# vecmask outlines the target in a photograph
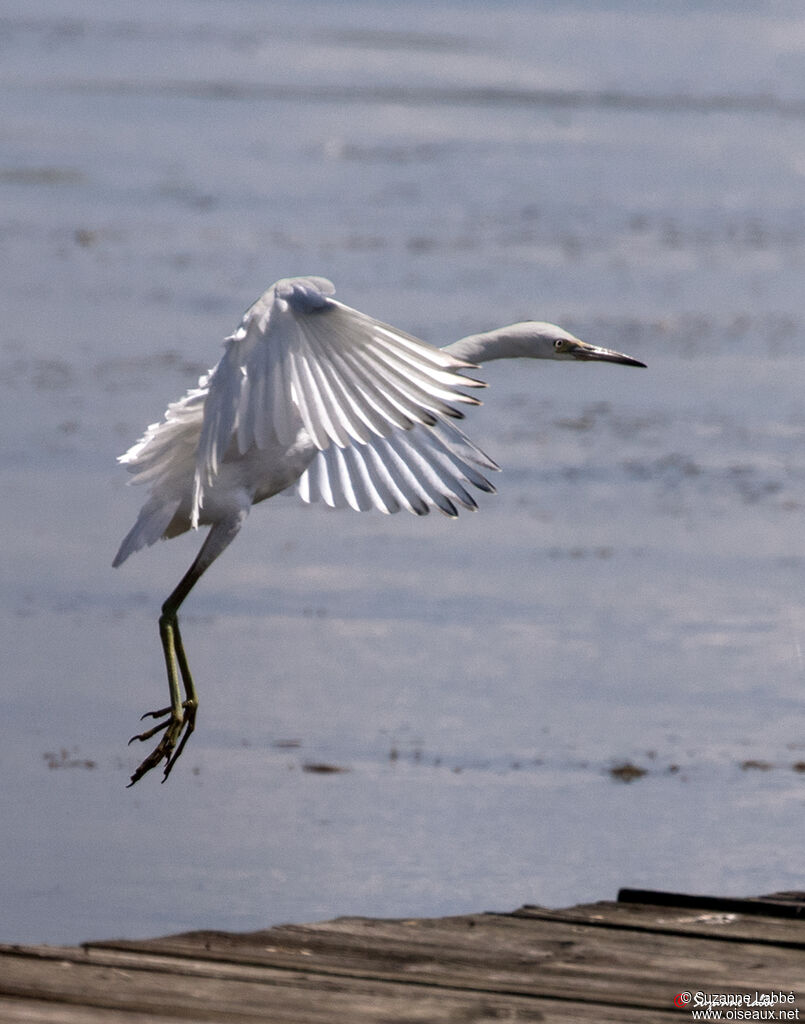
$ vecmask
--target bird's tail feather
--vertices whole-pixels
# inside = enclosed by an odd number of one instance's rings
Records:
[[[152,545],[165,535],[180,505],[180,500],[168,501],[153,495],[142,508],[135,523],[123,540],[112,564],[116,567],[123,563],[129,556],[144,547]]]

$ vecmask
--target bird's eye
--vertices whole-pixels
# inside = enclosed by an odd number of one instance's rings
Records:
[[[565,346],[564,339],[557,339],[554,343],[554,347],[557,352],[562,351]]]

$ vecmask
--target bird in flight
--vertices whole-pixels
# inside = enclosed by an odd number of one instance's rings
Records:
[[[471,490],[495,491],[483,473],[499,467],[451,422],[464,416],[459,406],[481,404],[465,390],[486,386],[468,373],[489,360],[519,357],[645,365],[630,356],[588,344],[551,323],[525,322],[470,336],[439,349],[335,300],[332,282],[319,276],[278,280],[246,311],[237,330],[225,340],[223,357],[197,386],[168,408],[162,421],[148,427],[143,437],[119,459],[134,476],[132,482],[149,484],[149,496],[114,558],[115,567],[143,547],[205,525],[211,527],[192,565],[162,606],[159,624],[171,704],[143,715],[157,723],[129,741],[161,738],[131,777],[130,786],[163,761],[165,782],[195,727],[198,699],[179,628],[178,610],[196,582],[237,535],[253,505],[295,485],[303,501],[391,513],[404,509],[421,516],[434,508],[451,517],[477,506]]]

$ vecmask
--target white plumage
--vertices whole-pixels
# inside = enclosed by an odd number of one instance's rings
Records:
[[[272,286],[245,314],[237,331],[226,340],[222,360],[183,399],[169,406],[163,422],[151,425],[143,438],[119,459],[134,475],[133,483],[150,483],[151,495],[113,561],[116,566],[141,547],[221,518],[221,504],[237,504],[242,512],[306,476],[299,489],[305,500],[392,512],[404,507],[422,514],[434,506],[455,515],[452,500],[473,508],[465,484],[492,489],[470,463],[493,469],[497,467],[457,431],[449,432],[443,417],[462,417],[453,403],[478,404],[460,388],[484,385],[459,373],[472,365],[331,299],[333,285],[324,278],[285,279]],[[305,473],[317,453],[339,448],[314,469]]]
[[[164,729],[161,740],[132,776],[131,784],[164,759],[166,779],[194,728],[197,699],[179,631],[177,610],[197,580],[236,535],[253,505],[296,484],[305,502],[320,500],[332,506],[394,513],[403,508],[420,516],[435,508],[449,516],[477,507],[471,489],[494,491],[482,472],[499,468],[449,421],[464,416],[459,406],[480,404],[463,389],[486,386],[465,373],[483,360],[518,357],[609,361],[642,366],[638,361],[611,350],[590,346],[552,324],[528,322],[465,338],[440,350],[335,300],[333,284],[321,277],[305,277],[278,281],[248,309],[215,368],[179,401],[120,459],[138,483],[148,484],[149,496],[113,560],[116,567],[140,548],[205,524],[212,527],[191,567],[163,606],[159,624],[171,698],[171,706],[145,715],[164,720],[133,739],[146,740]]]

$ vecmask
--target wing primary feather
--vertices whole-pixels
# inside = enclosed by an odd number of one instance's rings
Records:
[[[456,387],[467,387],[486,388],[486,383],[457,372],[453,367],[435,366],[420,358],[420,352],[398,345],[396,336],[387,331],[373,336],[373,342],[374,346],[392,355],[400,362],[409,367],[419,375],[423,376],[430,380],[446,386],[456,395],[462,393],[454,391]],[[478,399],[470,399],[471,402],[477,403]],[[471,396],[461,396],[466,399]]]
[[[341,324],[338,317],[333,318],[328,314],[309,318],[304,323],[305,332],[316,336],[323,359],[333,367],[357,403],[368,406],[377,414],[371,418],[371,427],[383,437],[396,427],[408,430],[415,421],[422,419],[422,411],[417,403],[406,400],[399,390],[383,379],[383,366],[378,366],[366,339],[350,333],[353,323]]]
[[[345,385],[348,374],[352,392],[357,394],[362,402],[375,412],[376,416],[368,416],[369,424],[379,436],[386,436],[395,428],[410,429],[417,420],[431,424],[436,421],[424,412],[411,404],[402,402],[398,395],[382,390],[376,380],[370,376],[365,365],[349,351],[340,351],[337,358],[344,370]]]
[[[368,496],[373,506],[386,514],[390,514],[399,510],[399,503],[392,495],[388,488],[373,469],[370,460],[372,449],[367,446],[354,446],[345,452],[358,467]]]
[[[384,431],[388,429],[387,422],[376,410],[365,394],[367,380],[356,382],[350,379],[356,375],[344,361],[338,348],[334,346],[328,347],[320,339],[317,332],[308,332],[308,341],[313,352],[316,372],[332,406],[334,414],[339,415],[347,432],[360,443],[367,443],[372,433],[383,436]]]
[[[404,506],[417,515],[426,515],[429,511],[429,505],[424,499],[416,477],[412,470],[401,457],[394,446],[392,436],[384,447],[383,459],[382,463],[404,501]]]
[[[337,507],[337,498],[336,493],[333,488],[333,483],[332,474],[325,471],[325,467],[322,465],[321,470],[316,477],[316,485],[318,497],[326,504],[331,507]]]
[[[405,496],[394,482],[374,447],[370,445],[356,447],[350,450],[362,462],[367,476],[378,499],[377,507],[386,514],[394,514],[402,508],[408,508],[413,512],[406,500]]]
[[[386,436],[395,428],[410,429],[416,421],[432,427],[436,422],[436,418],[433,414],[436,402],[424,393],[412,394],[416,389],[400,374],[395,371],[391,374],[387,374],[385,368],[377,369],[373,377],[369,377],[366,367],[350,352],[341,352],[341,357],[354,376],[362,385],[362,396],[383,414],[386,421],[385,428],[381,436]],[[464,414],[455,409],[454,414],[460,419]]]
[[[329,435],[341,448],[351,444],[353,439],[364,444],[371,434],[366,429],[367,425],[360,413],[360,409],[356,401],[348,391],[337,370],[336,362],[337,350],[326,351],[315,334],[305,332],[307,347],[310,354],[309,369],[311,376],[315,381],[327,419],[326,428]]]
[[[496,464],[447,421],[440,420],[434,429],[417,424],[407,431],[397,431],[388,437],[373,436],[366,445],[356,444],[344,449],[333,446],[319,454],[298,488],[304,500],[321,500],[362,510],[373,506],[386,514],[404,509],[422,515],[423,505],[436,507],[449,516],[456,514],[456,503],[471,511],[477,509],[477,502],[468,488],[473,487],[482,492],[495,493],[495,487],[481,474],[480,469],[496,469]]]
[[[385,362],[392,361],[404,376],[413,375],[421,382],[435,386],[442,385],[452,398],[474,404],[478,401],[457,391],[458,387],[486,387],[484,383],[455,372],[475,365],[456,360],[448,354],[406,334],[335,303],[337,308],[320,317],[307,318],[306,325],[313,331],[326,326],[339,341],[338,347],[362,351],[364,358],[371,362],[378,352],[385,353]],[[347,316],[350,311],[355,316]]]
[[[343,428],[337,411],[329,400],[329,388],[323,380],[317,364],[316,356],[305,342],[301,341],[298,351],[293,354],[293,360],[300,393],[299,399],[307,429],[311,432],[319,448],[327,447],[331,441],[335,441],[340,447],[349,443],[349,437]]]
[[[315,407],[311,407],[309,399],[309,390],[306,385],[308,379],[303,357],[296,350],[288,353],[288,362],[292,392],[292,399],[296,405],[305,427],[316,445],[321,451],[329,447],[330,439],[316,414]]]
[[[460,459],[467,459],[488,470],[495,471],[500,471],[500,466],[481,449],[477,446],[456,426],[448,421],[440,420],[433,430],[434,435],[438,436],[447,449],[453,451]]]
[[[331,299],[328,305],[344,314],[350,320],[358,321],[369,336],[375,336],[379,333],[385,334],[399,345],[417,353],[420,359],[442,369],[477,368],[477,364],[458,359],[449,353],[426,343],[410,334],[342,304],[337,300]],[[486,386],[481,382],[477,382],[479,386]]]
[[[478,399],[460,392],[448,389],[428,380],[420,381],[407,371],[407,367],[399,362],[394,353],[379,348],[373,355],[376,362],[381,364],[382,379],[392,385],[415,406],[420,405],[432,411],[455,418],[463,418],[464,413],[448,404],[450,400],[472,405],[482,404]]]
[[[426,504],[420,501],[416,502],[412,501],[410,482],[405,480],[393,460],[389,458],[386,451],[382,457],[374,447],[367,451],[367,463],[375,473],[376,479],[382,482],[399,508],[405,509],[413,514],[420,515],[426,514],[429,510]]]
[[[416,410],[418,406],[447,415],[456,415],[455,410],[444,405],[441,400],[478,404],[478,400],[458,391],[459,386],[483,386],[454,371],[468,365],[399,331],[399,345],[394,330],[334,301],[317,313],[299,319],[299,326],[318,356],[328,376],[336,375],[341,378],[347,391],[354,393],[355,385],[359,380],[360,391],[383,396],[405,410],[407,414],[417,420]]]
[[[470,504],[466,507],[477,507],[474,498],[463,489],[463,484],[469,484],[487,493],[494,493],[495,487],[469,462],[448,445],[444,441],[435,431],[430,431],[426,438],[421,431],[411,431],[408,436],[408,440],[425,461],[429,463],[450,482],[459,501],[465,503],[462,495],[469,499]]]
[[[431,486],[438,492],[443,490],[449,498],[451,497],[468,510],[476,510],[478,506],[476,501],[463,485],[472,483],[466,472],[467,468],[458,460],[451,457],[449,453],[431,440],[427,447],[418,443],[414,437],[407,439],[420,460],[423,472],[433,471],[430,475]]]
[[[394,435],[389,440],[389,446],[397,457],[399,465],[405,466],[420,496],[431,503],[445,514],[452,518],[458,514],[449,496],[454,496],[462,503],[459,490],[455,486],[455,481],[450,482],[434,471],[433,465],[418,452],[407,435]],[[468,501],[467,508],[477,507],[473,499],[467,494]]]
[[[297,483],[296,489],[299,496],[304,503],[313,503],[317,499],[312,493],[312,488],[314,479],[318,471],[318,459],[314,459],[300,478]],[[288,488],[282,494],[288,494],[292,493],[292,488]]]
[[[358,446],[351,448],[336,448],[333,454],[338,470],[338,477],[342,493],[348,505],[356,511],[365,511],[377,505],[367,486],[365,470],[359,457],[354,457]]]

